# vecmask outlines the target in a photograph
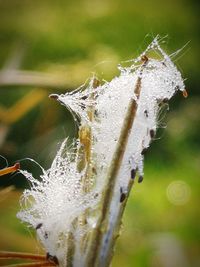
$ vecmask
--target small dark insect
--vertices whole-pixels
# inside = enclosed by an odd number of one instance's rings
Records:
[[[46,259],[50,262],[55,263],[53,264],[59,265],[59,262],[57,257],[55,256],[53,256],[48,253],[46,255]]]
[[[85,100],[89,97],[85,95],[86,96],[81,97],[82,100]]]
[[[46,240],[48,238],[48,234],[49,233],[45,232],[44,237]]]
[[[148,148],[144,148],[141,153],[141,155],[144,155],[147,151]]]
[[[120,203],[121,203],[125,200],[126,196],[126,194],[125,193],[121,193],[120,199]]]
[[[150,131],[150,136],[152,140],[155,136],[155,132],[152,128]]]
[[[94,196],[94,198],[97,198],[99,195],[97,192]]]
[[[59,96],[56,94],[53,94],[49,95],[49,98],[57,100]]]
[[[136,175],[136,171],[137,170],[133,169],[131,171],[131,179],[134,179]]]
[[[96,176],[97,172],[95,167],[92,167],[92,171]]]
[[[125,200],[126,196],[126,192],[124,192],[122,187],[120,187],[120,203],[121,203]]]
[[[143,180],[143,176],[139,176],[138,181],[138,183],[141,183]]]
[[[41,223],[37,224],[37,225],[35,229],[37,230],[41,228],[43,224]]]
[[[120,187],[120,194],[121,192],[120,199],[120,203],[122,203],[125,199],[127,195],[126,192],[124,192],[122,187]]]
[[[141,60],[145,63],[147,63],[148,59],[149,60],[147,56],[145,55],[144,54],[141,58]]]
[[[169,100],[168,98],[163,98],[165,99],[158,99],[157,101],[160,108],[161,106],[162,108],[163,104],[167,104]]]
[[[169,99],[167,98],[165,98],[161,101],[164,103],[168,103]]]
[[[147,110],[145,110],[144,113],[146,117],[147,119],[149,115]]]

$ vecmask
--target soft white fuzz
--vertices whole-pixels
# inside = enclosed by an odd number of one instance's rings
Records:
[[[106,182],[105,178],[117,144],[129,102],[132,97],[138,105],[135,121],[131,130],[126,151],[120,169],[115,187],[111,208],[111,214],[110,221],[115,220],[119,204],[120,194],[126,191],[129,179],[134,179],[135,173],[138,172],[139,182],[143,176],[143,154],[155,136],[156,130],[158,126],[157,122],[158,112],[162,103],[168,101],[177,90],[184,90],[183,78],[167,54],[160,48],[157,37],[142,55],[134,61],[132,66],[125,68],[120,67],[120,75],[109,82],[98,86],[93,86],[93,78],[86,89],[79,89],[74,92],[63,95],[53,95],[71,111],[79,124],[81,134],[75,143],[73,148],[67,150],[66,140],[61,146],[49,170],[43,172],[39,181],[25,171],[21,171],[31,183],[31,189],[25,190],[21,199],[22,211],[17,215],[20,219],[35,228],[39,238],[49,254],[56,257],[62,266],[66,266],[69,235],[72,233],[75,241],[75,255],[74,260],[75,266],[84,266],[84,261],[87,255],[87,248],[83,251],[80,244],[82,237],[91,231],[95,227],[98,216],[98,204],[101,199],[103,189]],[[139,99],[134,95],[134,90],[138,77],[141,77],[141,93]],[[147,55],[153,51],[157,53],[156,58],[151,58]],[[86,161],[79,169],[81,156]],[[85,139],[83,132],[89,130],[90,134]],[[142,61],[145,55],[147,61],[144,68]],[[81,223],[80,217],[85,215],[86,221]],[[90,149],[89,156],[83,151]],[[88,189],[83,189],[86,184]]]

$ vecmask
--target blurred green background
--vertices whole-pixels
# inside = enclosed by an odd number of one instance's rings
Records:
[[[108,80],[118,73],[117,64],[124,60],[130,59],[139,55],[157,34],[166,36],[163,48],[170,54],[187,44],[187,45],[174,60],[185,78],[189,97],[185,100],[179,92],[170,103],[170,111],[161,123],[167,124],[167,128],[158,131],[156,138],[145,158],[145,179],[142,185],[135,185],[130,197],[124,218],[122,234],[118,241],[112,267],[119,267],[195,267],[200,266],[200,226],[199,222],[200,164],[200,143],[199,132],[200,128],[199,61],[199,26],[200,2],[196,0],[141,1],[127,0],[62,0],[0,0],[0,155],[6,157],[10,165],[16,161],[28,157],[33,158],[46,168],[49,167],[59,145],[66,136],[74,137],[77,133],[71,114],[63,107],[47,97],[51,92],[59,93],[74,89],[82,83],[95,72],[100,77]],[[0,177],[0,184],[4,191],[0,191],[0,250],[28,251],[36,253],[41,250],[34,234],[16,219],[15,215],[19,207],[20,188],[29,186],[24,177],[18,174]],[[20,164],[38,176],[38,167],[25,159]],[[0,159],[0,168],[4,168],[6,164],[5,159]],[[18,190],[9,190],[11,185],[15,185]]]

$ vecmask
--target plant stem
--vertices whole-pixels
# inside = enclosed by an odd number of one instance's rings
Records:
[[[80,173],[85,167],[86,169],[85,174],[82,178],[82,193],[84,194],[88,193],[91,189],[90,179],[92,178],[92,164],[91,160],[92,146],[92,131],[91,126],[86,125],[88,124],[84,124],[80,126],[79,131],[79,136],[80,146],[78,149],[78,159],[79,157],[77,168]],[[69,232],[68,242],[67,259],[67,266],[69,267],[73,267],[74,254],[75,252],[76,247],[74,235],[72,232]],[[73,226],[75,230],[76,229],[78,224],[84,225],[87,224],[86,218],[87,216],[88,210],[86,210],[80,217],[73,222]],[[78,244],[83,253],[87,245],[88,236],[84,235],[81,239],[80,241],[79,239],[80,244]],[[87,113],[88,115],[89,121],[92,122],[94,118],[94,107],[88,107]],[[92,90],[98,87],[99,86],[99,82],[94,76],[92,83]],[[91,90],[91,95],[89,96],[92,100],[94,98],[94,94]]]
[[[100,262],[100,266],[109,266],[110,263],[113,255],[113,249],[117,238],[118,238],[121,225],[122,221],[122,217],[125,209],[128,198],[131,191],[131,189],[134,183],[134,179],[130,179],[129,182],[128,186],[126,190],[126,197],[122,204],[121,202],[119,207],[117,215],[115,216],[113,221],[109,223],[106,233],[104,235],[105,241],[101,248],[102,258],[101,256]],[[103,262],[103,265],[101,265],[102,264]],[[104,246],[105,244],[105,248]]]
[[[75,243],[74,236],[72,232],[69,232],[68,234],[67,241],[68,245],[67,254],[67,260],[66,258],[67,263],[67,267],[72,267],[73,265],[73,260],[75,249]],[[77,223],[75,220],[74,224],[76,225]]]
[[[13,252],[4,251],[0,251],[0,259],[23,259],[40,260],[46,260],[46,256],[44,255],[35,254],[29,253]]]
[[[21,164],[17,163],[15,165],[8,167],[5,168],[0,170],[0,176],[2,176],[16,171],[20,169],[20,165]]]
[[[137,109],[137,104],[133,97],[130,101],[121,131],[118,143],[109,169],[108,174],[106,178],[107,183],[102,199],[102,206],[101,215],[99,219],[98,224],[94,232],[91,242],[92,249],[90,249],[90,254],[89,252],[87,266],[99,266],[99,257],[102,241],[103,236],[107,229],[107,225],[109,218],[109,210],[114,192],[114,188],[119,170],[120,169],[124,153],[125,153],[129,135],[134,121]],[[139,98],[141,87],[141,77],[138,77],[135,87],[134,94]]]
[[[119,195],[115,193],[116,194],[113,194],[111,202],[110,202],[108,214],[109,214],[107,224],[106,230],[103,234],[102,242],[101,247],[99,254],[99,261],[98,266],[105,266],[103,267],[109,266],[110,263],[113,255],[113,250],[116,240],[119,235],[120,225],[121,227],[121,221],[130,192],[134,182],[134,179],[130,179],[127,185],[125,196],[125,198],[121,203],[121,199],[119,202]],[[144,54],[140,60],[144,63],[141,65],[140,72],[140,76],[137,81],[135,89],[135,93],[138,99],[139,99],[141,89],[141,85],[142,73],[148,62],[148,57]],[[134,117],[132,123],[133,126],[134,121]],[[137,110],[137,105],[136,108]]]
[[[51,266],[55,266],[55,264],[45,261],[40,261],[42,262],[27,263],[12,264],[8,265],[2,265],[2,267],[36,267]]]
[[[50,89],[61,89],[74,88],[74,86],[67,81],[66,78],[59,77],[55,75],[53,77],[52,75],[34,71],[14,70],[4,70],[0,71],[0,87],[11,86],[25,86],[38,87]]]

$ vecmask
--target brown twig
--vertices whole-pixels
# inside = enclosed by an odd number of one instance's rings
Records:
[[[35,261],[41,260],[39,261],[44,260],[44,261],[46,260],[46,256],[44,255],[35,254],[29,253],[17,252],[1,251],[0,252],[0,259],[24,259],[37,260]]]
[[[88,259],[88,266],[98,266],[99,259],[99,255],[101,243],[103,236],[105,230],[103,230],[108,220],[110,203],[111,203],[114,187],[119,169],[120,169],[121,164],[128,140],[129,135],[134,121],[137,108],[137,104],[135,100],[131,99],[128,107],[126,117],[125,115],[124,123],[120,135],[116,150],[113,157],[108,173],[106,180],[108,181],[103,197],[102,203],[102,207],[101,216],[99,220],[97,228],[92,240],[93,244],[92,243],[93,248],[90,253]],[[136,84],[134,91],[135,95],[139,96],[141,87],[141,78],[139,77]]]
[[[110,207],[117,177],[122,161],[126,148],[130,132],[132,128],[135,118],[138,106],[137,101],[131,99],[129,103],[127,111],[120,134],[116,149],[112,159],[111,163],[106,179],[107,183],[102,199],[102,208],[101,215],[99,219],[98,224],[94,232],[91,245],[92,249],[88,256],[88,266],[103,267],[101,266],[109,266],[112,256],[112,247],[110,247],[109,254],[105,263],[102,265],[100,261],[99,262],[100,257],[100,253],[102,241],[104,235],[107,230],[110,213]],[[138,78],[135,86],[134,91],[135,96],[139,99],[141,88],[141,78],[144,67],[147,65],[148,59],[146,56],[141,59],[142,63],[140,71],[140,74]],[[114,245],[116,238],[112,237],[114,238],[112,246]],[[120,216],[124,215],[123,214],[123,209],[120,213]],[[129,186],[131,190],[132,181]],[[121,216],[117,218],[121,221]]]
[[[20,169],[20,164],[18,163],[14,164],[13,166],[5,168],[0,170],[0,176],[2,176],[16,171]]]
[[[36,267],[51,266],[55,266],[55,264],[45,261],[40,261],[42,262],[27,263],[12,264],[8,265],[2,265],[2,267]]]

